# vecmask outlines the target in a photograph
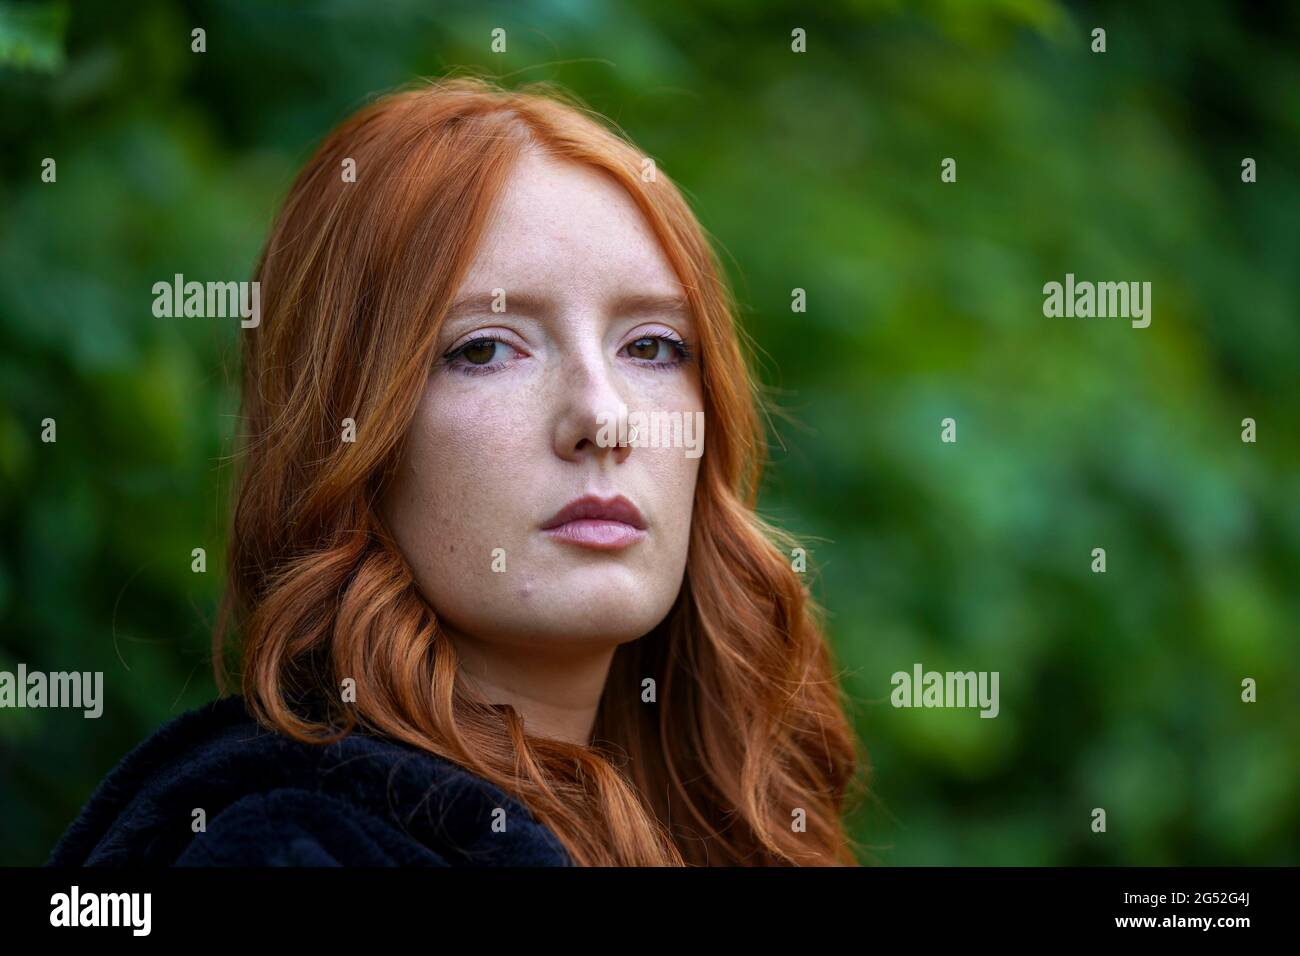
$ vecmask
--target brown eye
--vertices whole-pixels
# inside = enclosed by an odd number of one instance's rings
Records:
[[[653,361],[657,359],[662,340],[656,337],[646,337],[637,340],[628,346],[629,353],[632,357],[649,361]]]
[[[471,364],[484,365],[491,361],[496,351],[497,341],[484,339],[469,343],[460,354]]]

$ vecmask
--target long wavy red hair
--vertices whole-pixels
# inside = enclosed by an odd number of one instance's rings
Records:
[[[680,193],[661,169],[650,178],[641,152],[566,95],[542,83],[513,92],[481,79],[456,78],[385,96],[352,115],[328,136],[295,180],[255,269],[262,296],[262,322],[242,332],[242,429],[226,588],[213,636],[217,687],[228,692],[226,644],[236,643],[242,692],[262,724],[303,741],[327,742],[360,726],[453,760],[516,796],[555,833],[578,865],[853,865],[857,860],[843,820],[864,768],[814,602],[791,560],[793,542],[754,512],[766,444],[731,297],[711,245]],[[458,679],[457,656],[376,509],[421,395],[443,315],[475,253],[485,222],[521,151],[533,147],[613,174],[639,205],[680,278],[696,316],[708,428],[695,497],[687,573],[673,611],[653,632],[617,648],[589,747],[527,735],[514,708],[476,699]],[[659,703],[642,703],[642,680],[656,680]],[[355,703],[340,700],[343,679],[355,679]],[[340,440],[348,417],[356,423],[357,440]]]

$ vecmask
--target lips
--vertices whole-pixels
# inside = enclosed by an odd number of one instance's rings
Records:
[[[542,527],[543,532],[558,540],[598,550],[615,550],[630,546],[645,537],[645,523],[638,509],[626,497],[601,498],[591,494],[572,501],[547,521]]]

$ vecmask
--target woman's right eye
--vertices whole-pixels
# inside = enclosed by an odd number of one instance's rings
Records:
[[[499,343],[492,340],[482,339],[471,342],[461,351],[461,355],[472,364],[481,365],[489,363],[494,356]]]
[[[512,347],[502,339],[492,336],[479,336],[448,353],[445,357],[446,364],[454,370],[467,374],[481,374],[495,371],[502,367]]]

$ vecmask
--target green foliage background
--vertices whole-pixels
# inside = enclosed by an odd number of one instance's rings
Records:
[[[0,710],[0,863],[40,863],[103,773],[165,719],[214,696],[207,641],[220,580],[237,324],[153,318],[151,284],[171,277],[246,278],[292,174],[330,127],[382,89],[456,69],[563,84],[622,126],[682,187],[726,258],[777,414],[763,511],[807,540],[856,723],[873,763],[873,797],[852,824],[871,861],[892,864],[1227,864],[1300,862],[1300,672],[1296,604],[1300,549],[1300,313],[1299,309],[1300,14],[1293,3],[1064,4],[1047,0],[819,3],[556,0],[548,4],[176,2],[0,3],[0,669],[104,670],[108,702],[99,721],[66,711]],[[919,662],[929,669],[998,670],[1002,714],[891,708],[890,674]],[[1043,317],[1042,285],[1069,272],[1081,279],[1152,282],[1153,324]],[[939,442],[940,419],[958,420],[958,443]],[[490,30],[508,29],[508,53],[489,52]],[[1107,548],[1108,573],[1090,573],[1091,548]],[[209,551],[207,575],[189,571],[194,546]],[[1107,28],[1108,52],[1089,52],[1092,27]],[[790,52],[791,28],[807,29],[808,53]],[[958,182],[940,183],[941,158],[957,159]],[[808,312],[791,314],[791,288],[807,289]],[[1108,811],[1106,834],[1089,831],[1092,807]],[[42,158],[57,159],[57,184],[40,182]],[[1242,678],[1258,680],[1258,703],[1240,701]],[[207,30],[207,53],[190,52],[191,28]],[[39,441],[43,418],[57,419],[57,444]],[[1258,421],[1258,443],[1240,441],[1242,418]],[[1240,181],[1244,156],[1258,161],[1258,183]]]

